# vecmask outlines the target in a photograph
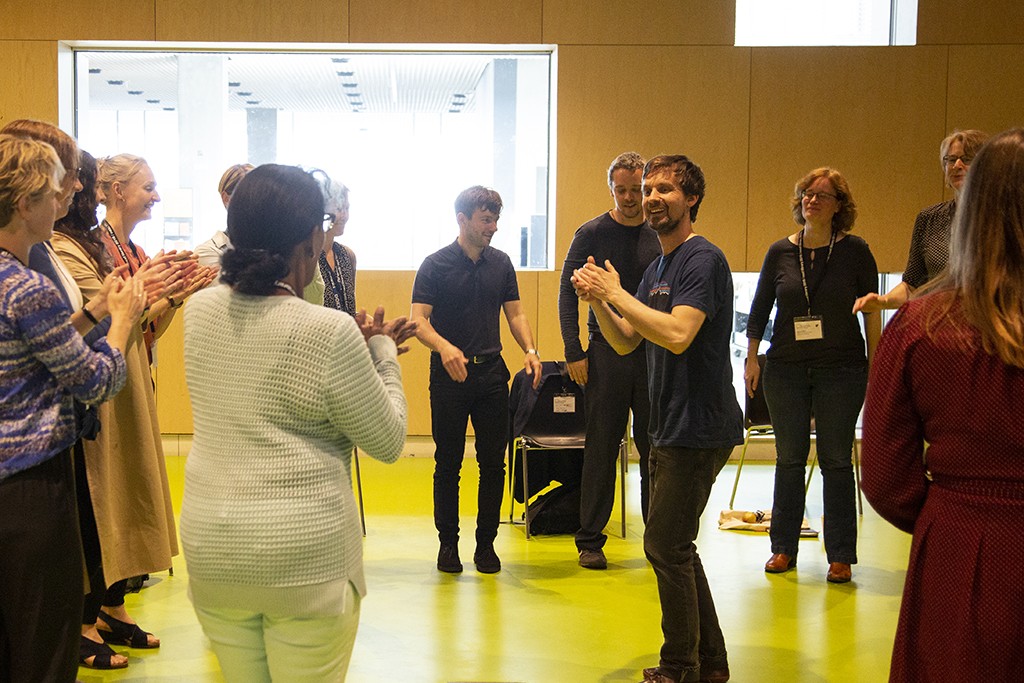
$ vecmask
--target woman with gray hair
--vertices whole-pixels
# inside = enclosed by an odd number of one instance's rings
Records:
[[[919,213],[915,221],[907,264],[901,282],[885,295],[870,293],[855,301],[853,312],[876,312],[883,309],[898,309],[914,291],[939,275],[946,265],[949,257],[950,234],[957,203],[966,178],[967,172],[976,154],[988,138],[987,134],[977,130],[955,130],[940,143],[940,161],[947,186],[953,190],[954,198],[926,208]]]
[[[319,257],[318,264],[324,283],[324,306],[344,311],[353,316],[356,314],[355,289],[356,255],[349,248],[334,241],[343,234],[349,215],[349,190],[345,185],[328,177],[320,171],[315,171],[313,175],[319,182],[325,205],[324,228],[324,248]]]

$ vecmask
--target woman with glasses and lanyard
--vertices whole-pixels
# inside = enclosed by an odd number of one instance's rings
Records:
[[[353,316],[356,314],[355,287],[356,257],[351,249],[334,241],[344,233],[348,218],[349,210],[348,189],[345,185],[329,178],[321,172],[313,172],[318,181],[325,201],[324,231],[324,248],[319,257],[319,270],[324,280],[324,295],[323,304],[328,307],[344,311]]]
[[[811,421],[815,421],[817,454],[823,477],[824,541],[829,567],[826,579],[836,584],[850,581],[852,564],[857,563],[855,487],[851,456],[856,424],[866,390],[868,365],[881,331],[877,315],[864,313],[868,352],[855,315],[851,313],[854,300],[878,289],[877,267],[866,241],[850,234],[858,211],[845,178],[833,168],[818,168],[797,182],[791,202],[794,221],[803,228],[770,246],[761,270],[747,325],[748,349],[745,372],[746,389],[751,396],[762,379],[756,355],[774,304],[779,306],[764,371],[764,391],[775,433],[777,461],[770,535],[773,553],[764,571],[777,574],[795,567],[805,502],[804,478],[810,445]]]
[[[875,312],[885,309],[896,309],[906,302],[914,291],[939,275],[948,262],[951,230],[957,203],[969,169],[974,157],[988,138],[987,134],[977,130],[954,131],[940,143],[940,160],[946,184],[953,192],[954,198],[926,208],[919,213],[915,221],[907,264],[900,283],[885,295],[872,293],[859,298],[855,303],[854,312]]]

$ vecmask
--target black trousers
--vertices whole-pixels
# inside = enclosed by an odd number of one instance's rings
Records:
[[[607,538],[603,531],[610,517],[614,501],[618,448],[627,426],[629,414],[633,410],[633,437],[640,459],[642,517],[646,523],[649,500],[649,478],[648,473],[650,405],[646,356],[643,346],[623,357],[602,340],[592,340],[588,349],[588,382],[584,389],[587,431],[585,444],[581,488],[580,528],[575,538],[578,549],[602,549]]]
[[[468,364],[468,378],[460,384],[451,379],[436,355],[432,355],[430,371],[430,394],[432,433],[435,444],[435,469],[433,481],[434,516],[440,544],[457,544],[459,537],[459,483],[465,448],[468,421],[472,421],[475,434],[476,457],[479,469],[478,505],[476,539],[478,546],[493,543],[498,529],[505,482],[505,448],[508,437],[508,390],[509,372],[500,355],[484,364]]]
[[[76,479],[79,524],[89,584],[89,592],[85,595],[81,624],[86,625],[95,625],[101,606],[116,607],[123,604],[128,580],[117,581],[107,589],[103,568],[101,547],[88,483],[82,441],[77,441],[73,448]]]
[[[83,597],[82,547],[78,524],[74,476],[70,452],[66,450],[39,465],[13,475],[0,483],[0,577],[4,586],[0,593],[0,680],[4,683],[75,682],[78,667],[80,625]]]

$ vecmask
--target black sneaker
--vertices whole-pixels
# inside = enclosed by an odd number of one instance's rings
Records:
[[[581,549],[579,552],[579,565],[584,568],[599,570],[603,570],[607,568],[607,561],[602,549]]]
[[[454,544],[441,544],[437,559],[437,567],[439,571],[450,573],[461,573],[463,570],[463,566],[459,557],[458,546]]]
[[[501,571],[501,564],[499,559],[494,550],[493,545],[490,544],[478,546],[474,555],[474,562],[479,573],[491,574]]]

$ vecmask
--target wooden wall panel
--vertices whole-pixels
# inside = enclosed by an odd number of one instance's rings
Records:
[[[993,134],[1011,127],[1024,126],[1024,90],[1019,86],[1024,80],[1024,45],[980,45],[976,46],[953,46],[949,48],[949,65],[947,130],[977,128]]]
[[[161,433],[168,434],[191,434],[193,430],[193,417],[185,378],[183,361],[184,341],[183,314],[179,311],[157,343],[157,365],[154,374],[156,381],[156,397],[158,420]]]
[[[567,47],[559,50],[557,214],[556,269],[560,267],[576,227],[611,207],[606,178],[607,167],[617,154],[632,149],[647,157],[662,153],[685,153],[701,166],[707,179],[707,193],[694,228],[723,249],[734,269],[741,269],[745,250],[750,48],[702,47]]]
[[[603,2],[581,3],[577,0],[544,0],[544,29],[543,42],[567,45],[576,44],[605,45],[733,45],[735,33],[735,3],[718,0],[653,0],[643,3],[619,2]]]
[[[42,40],[154,40],[154,0],[131,0],[114,5],[102,0],[11,0],[4,2],[0,15],[0,40],[13,39]]]
[[[349,40],[353,42],[388,43],[408,42],[413,43],[542,43],[542,0],[406,0],[396,3],[388,3],[377,0],[349,0],[351,27]]]
[[[171,41],[215,41],[238,42],[242,41],[291,42],[348,42],[348,2],[344,0],[290,0],[283,2],[276,0],[233,0],[229,2],[210,2],[206,0],[156,0],[156,39]]]
[[[1024,4],[1017,0],[976,0],[972,3],[961,0],[923,0],[918,3],[917,45],[946,44],[996,44],[1005,43],[1024,44]]]
[[[934,150],[945,134],[945,100],[946,48],[933,47],[910,48],[762,48],[754,49],[751,90],[749,209],[747,270],[758,271],[769,244],[796,230],[788,205],[795,181],[815,167],[828,165],[839,169],[848,180],[860,212],[854,231],[868,241],[882,271],[901,271],[905,265],[914,217],[924,207],[942,200],[942,178]]]
[[[58,122],[57,43],[50,41],[30,41],[0,40],[0,93],[0,127],[12,120],[23,118],[31,118]]]

